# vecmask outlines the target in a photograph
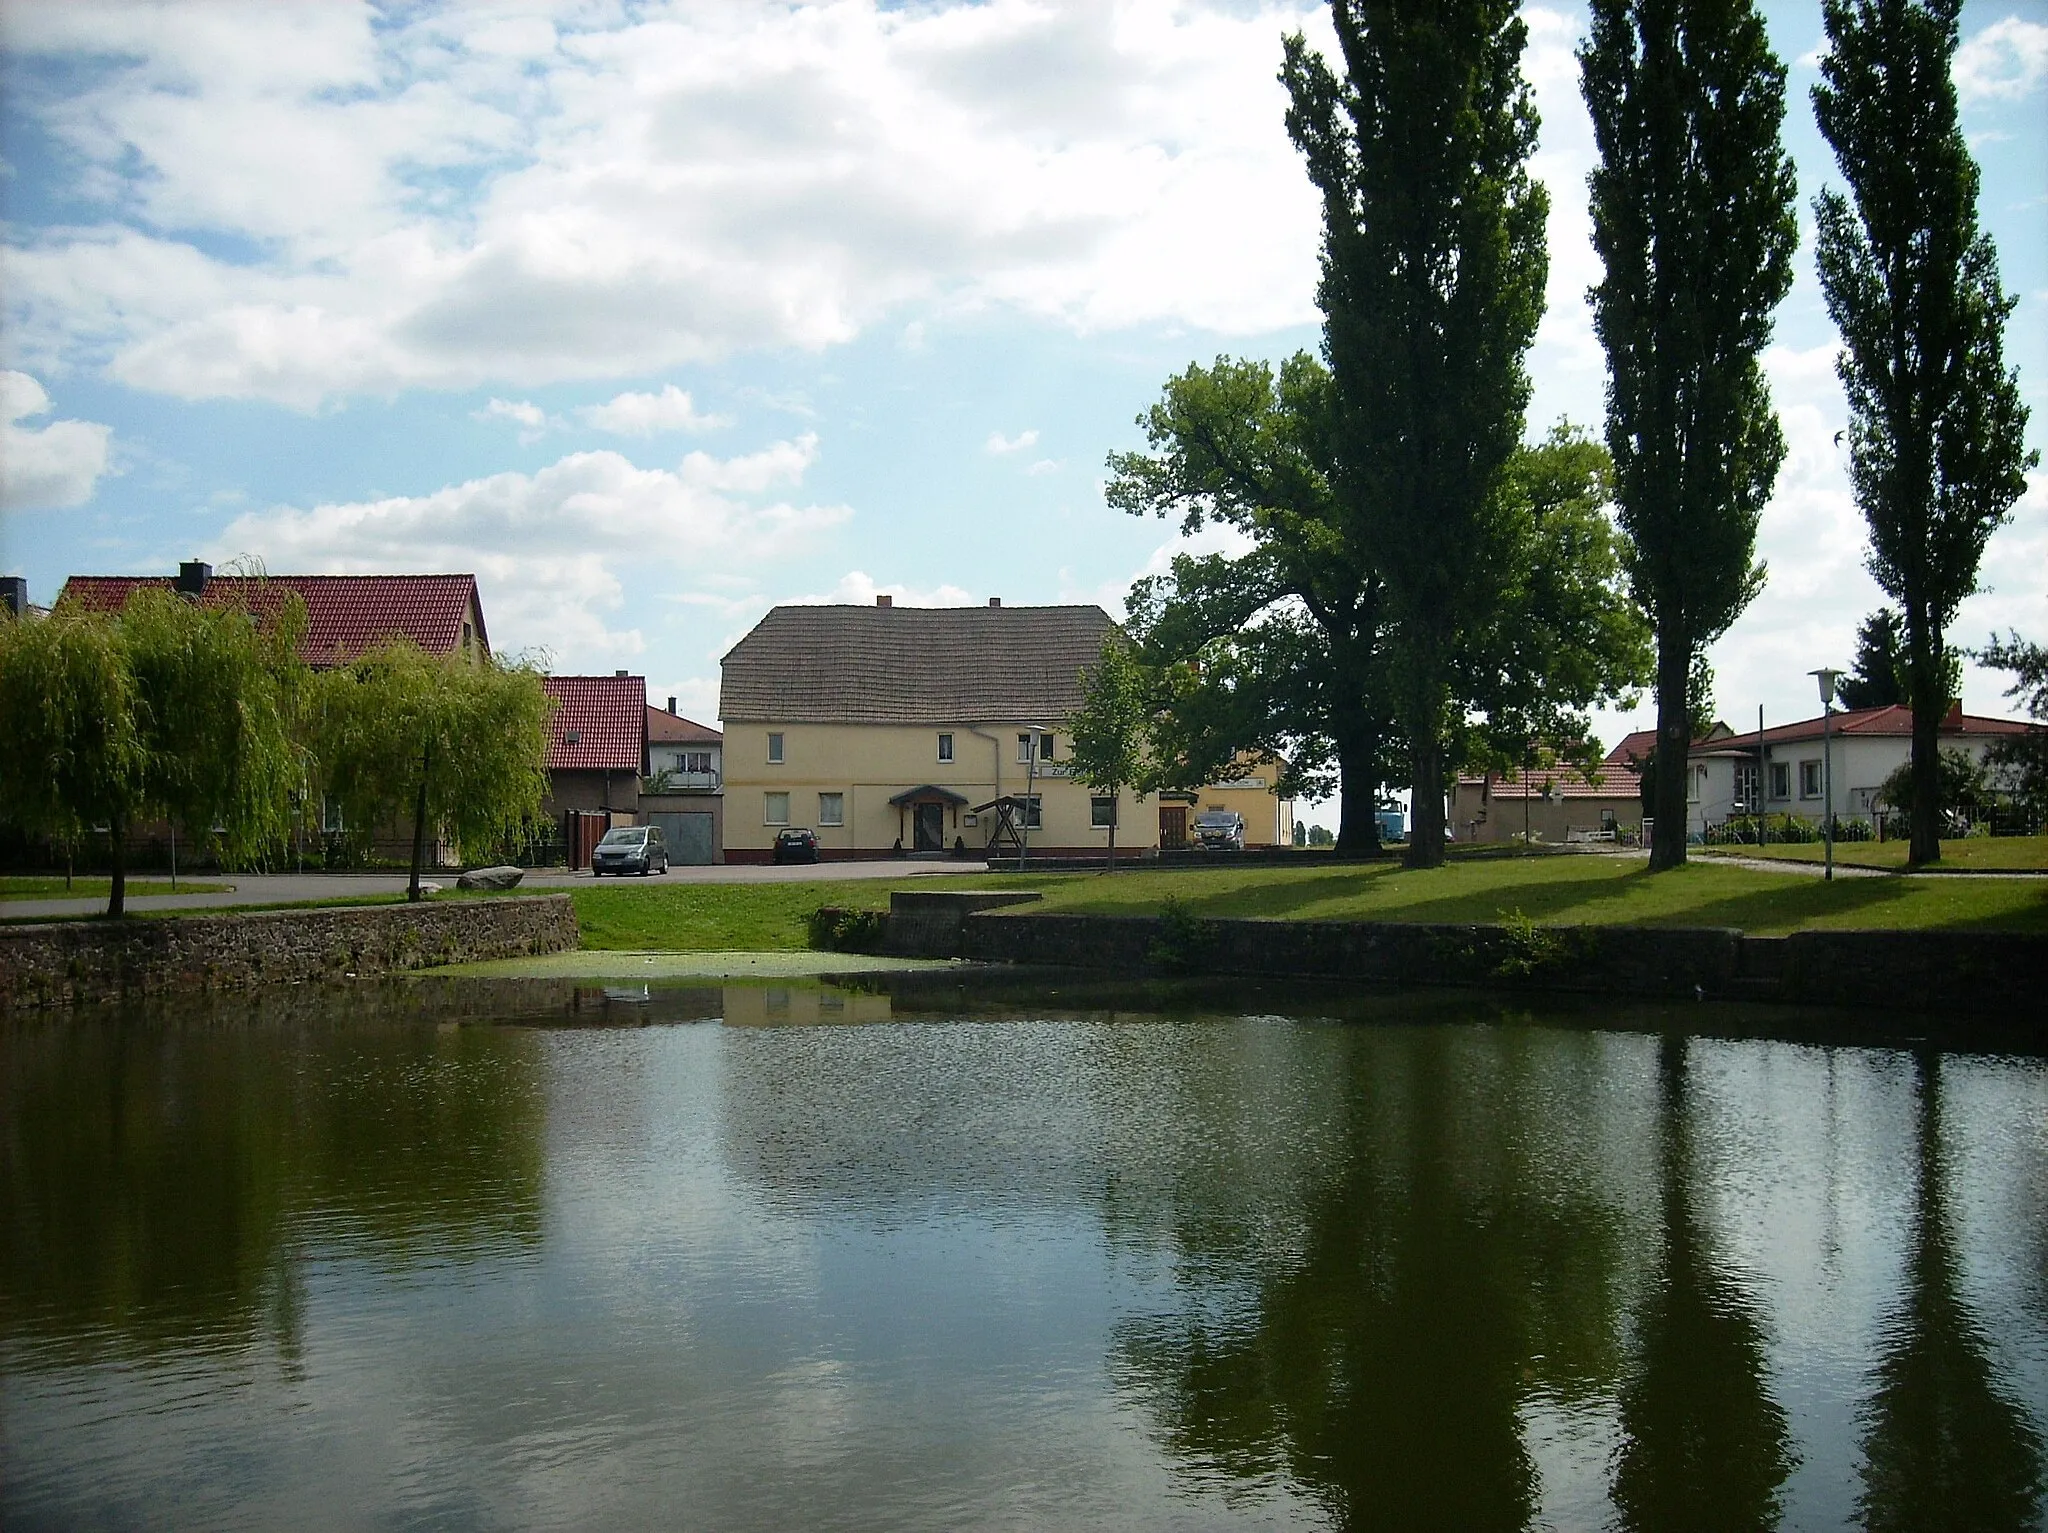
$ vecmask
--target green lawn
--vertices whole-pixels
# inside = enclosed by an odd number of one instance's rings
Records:
[[[1942,841],[1941,868],[1984,871],[2048,870],[2048,836],[1954,839]],[[1908,843],[1902,839],[1883,842],[1837,843],[1834,860],[1841,865],[1903,870],[1907,864]],[[1824,860],[1824,848],[1818,844],[1753,847],[1726,846],[1706,849],[1709,855],[1732,855],[1818,863]]]
[[[68,888],[62,875],[0,875],[0,899],[85,898],[108,898],[111,883],[104,877],[76,876]],[[125,891],[132,896],[222,892],[232,888],[233,884],[180,879],[175,890],[167,880],[142,880],[130,878]]]
[[[1516,914],[1542,923],[1720,926],[1773,935],[1814,926],[1907,929],[2003,929],[2048,932],[2048,882],[1896,878],[1835,881],[1700,862],[1674,873],[1651,876],[1640,862],[1585,855],[1455,862],[1441,869],[1409,873],[1395,864],[1039,875],[995,874],[923,878],[902,887],[879,881],[577,889],[574,896],[587,948],[660,950],[789,949],[805,944],[805,916],[820,905],[886,909],[891,887],[1038,889],[1046,899],[1028,912],[1151,914],[1171,895],[1200,917],[1489,923]]]

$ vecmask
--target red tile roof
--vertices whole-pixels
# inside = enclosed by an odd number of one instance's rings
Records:
[[[1911,737],[1912,715],[1910,708],[1900,704],[1865,709],[1834,712],[1832,731],[1838,737]],[[1965,714],[1956,703],[1942,719],[1938,731],[1944,736],[1973,735],[1998,736],[2024,734],[2039,726],[2020,721]],[[1719,724],[1693,742],[1692,754],[1755,752],[1759,741],[1756,730],[1737,735]],[[1818,717],[1764,729],[1762,739],[1767,746],[1822,738],[1823,718]],[[1646,759],[1656,739],[1654,729],[1629,733],[1605,757],[1611,763]]]
[[[716,729],[649,705],[646,709],[647,737],[650,743],[677,744],[722,744],[722,733]]]
[[[306,605],[308,628],[299,651],[309,665],[327,665],[357,655],[384,639],[403,636],[433,654],[450,654],[460,647],[464,622],[474,606],[476,617],[475,643],[489,651],[475,579],[470,573],[435,575],[273,575],[264,580],[238,576],[212,576],[201,599],[209,604],[239,602],[260,610],[274,604],[281,592],[296,593]],[[74,604],[91,611],[120,611],[137,589],[175,589],[173,577],[71,576],[58,596],[58,605]]]
[[[646,710],[644,678],[633,676],[551,676],[544,679],[545,690],[560,704],[552,725],[546,766],[551,770],[596,770],[639,771],[643,765]]]

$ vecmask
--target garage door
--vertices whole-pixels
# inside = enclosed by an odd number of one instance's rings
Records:
[[[713,815],[707,812],[675,812],[657,811],[647,814],[647,820],[660,827],[669,848],[671,862],[677,865],[708,865],[714,862]]]

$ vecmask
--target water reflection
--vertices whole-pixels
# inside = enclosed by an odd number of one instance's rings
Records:
[[[1917,1186],[1902,1302],[1885,1326],[1873,1395],[1863,1412],[1860,1513],[1871,1530],[1971,1529],[1994,1533],[2038,1527],[2043,1468],[2041,1436],[1995,1378],[1981,1321],[1962,1293],[1962,1268],[1948,1203],[1947,1153],[1942,1132],[1942,1061],[1925,1051],[1915,1058]]]
[[[1661,1236],[1652,1286],[1635,1319],[1637,1361],[1619,1399],[1624,1440],[1611,1493],[1624,1527],[1633,1530],[1734,1530],[1774,1528],[1781,1513],[1779,1489],[1792,1466],[1786,1414],[1766,1388],[1766,1339],[1755,1307],[1742,1285],[1725,1274],[1696,1206],[1693,1133],[1688,1095],[1688,1039],[1669,1034],[1659,1042],[1657,1082],[1660,1123],[1658,1154]]]
[[[535,1050],[521,1033],[449,1026],[394,1026],[364,1017],[356,1025],[176,1027],[117,1021],[48,1021],[16,1027],[0,1049],[0,1188],[0,1337],[37,1336],[77,1351],[155,1351],[195,1344],[226,1345],[267,1331],[288,1354],[298,1343],[303,1264],[310,1250],[349,1252],[391,1267],[531,1244],[539,1238],[544,1118]]]

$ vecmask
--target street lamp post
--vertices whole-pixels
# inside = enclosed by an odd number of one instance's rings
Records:
[[[1031,742],[1027,763],[1026,793],[1021,813],[1018,871],[1023,872],[1026,866],[1030,829],[1030,818],[1036,797],[1035,792],[1036,768],[1043,742],[1050,732],[1046,725],[1033,724],[1028,726]]]
[[[1833,866],[1833,808],[1831,742],[1832,703],[1839,671],[1823,668],[1808,673],[1816,678],[1823,707],[1823,797],[1824,879],[1831,881]]]

